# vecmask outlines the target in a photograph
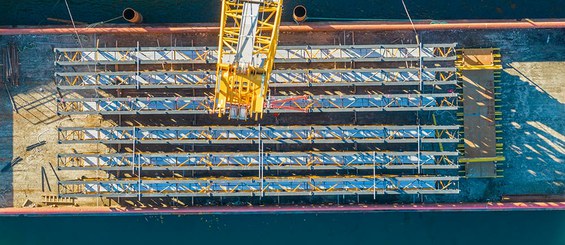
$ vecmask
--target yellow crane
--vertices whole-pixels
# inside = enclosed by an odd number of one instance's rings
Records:
[[[281,18],[283,0],[223,0],[218,49],[217,76],[215,91],[214,110],[220,117],[227,113],[231,119],[237,119],[258,118],[262,117],[264,106],[268,91],[268,83],[273,66],[277,47],[279,29]]]

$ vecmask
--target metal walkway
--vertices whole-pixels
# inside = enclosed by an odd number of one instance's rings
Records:
[[[271,75],[269,87],[327,86],[354,86],[401,85],[419,85],[421,80],[424,85],[452,85],[457,83],[456,68],[450,68],[423,68],[420,79],[419,68],[394,68],[372,69],[331,69],[323,70],[319,69],[305,70],[274,70]],[[216,76],[215,71],[157,71],[147,72],[124,71],[120,72],[65,72],[55,73],[56,82],[59,89],[130,89],[143,88],[147,89],[158,88],[215,88]]]
[[[305,46],[279,46],[276,52],[275,63],[302,63],[325,62],[410,62],[429,61],[456,61],[455,43],[447,44],[423,44],[422,49],[416,44],[335,45]],[[116,48],[55,48],[55,64],[60,66],[79,65],[121,65],[128,64],[132,65],[157,64],[214,64],[218,59],[217,48],[213,47],[120,47]],[[224,57],[227,63],[234,59],[233,55],[226,54]]]
[[[324,195],[367,195],[390,194],[454,194],[459,193],[458,186],[459,177],[413,176],[384,176],[375,175],[371,176],[319,177],[314,176],[286,178],[267,178],[263,179],[251,178],[240,178],[236,179],[222,178],[216,179],[212,178],[200,179],[140,179],[106,180],[92,179],[69,181],[62,181],[58,183],[61,197],[180,197],[245,196],[301,196]]]
[[[66,127],[58,128],[58,142],[63,143],[92,143],[115,144],[220,144],[256,144],[260,140],[264,143],[273,144],[328,143],[454,143],[458,142],[459,125],[447,126],[421,126],[414,125],[410,126],[283,126],[240,126],[188,127],[123,127],[101,128],[88,128]]]
[[[238,152],[176,153],[126,153],[104,154],[59,154],[57,167],[61,170],[99,170],[112,171],[121,170],[125,171],[140,167],[142,171],[161,170],[193,170],[198,171],[221,170],[231,170],[235,171],[250,170],[256,171],[261,165],[268,170],[326,170],[349,169],[418,169],[458,169],[457,152],[371,152],[354,151],[350,152],[267,152],[261,156],[255,152]]]
[[[362,95],[326,95],[304,96],[273,96],[268,98],[265,113],[328,112],[401,111],[421,111],[458,110],[457,102],[458,94],[454,93],[441,94],[406,94]],[[158,97],[130,98],[89,98],[57,99],[57,114],[62,115],[89,114],[112,115],[161,114],[212,114],[213,100],[207,97]]]

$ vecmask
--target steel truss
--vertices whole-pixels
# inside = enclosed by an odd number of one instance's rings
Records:
[[[451,176],[444,177],[432,176],[384,176],[376,175],[371,176],[319,177],[312,176],[287,178],[264,178],[263,180],[254,178],[236,178],[178,179],[136,179],[108,180],[94,179],[63,181],[58,181],[60,197],[182,197],[259,196],[301,196],[324,195],[362,195],[393,194],[459,194],[459,177]]]
[[[455,92],[446,94],[401,94],[369,95],[326,95],[304,96],[272,96],[267,101],[265,112],[270,113],[323,112],[403,111],[417,111],[458,110],[457,100],[458,96]],[[81,98],[57,99],[57,113],[61,115],[90,114],[110,115],[154,114],[213,114],[213,103],[212,98],[206,97],[157,97],[133,98]]]
[[[206,153],[125,153],[103,154],[58,154],[58,169],[63,170],[103,170],[107,171],[128,170],[138,167],[143,170],[257,170],[262,159],[264,168],[268,170],[321,170],[344,169],[417,169],[419,163],[423,169],[458,169],[457,157],[459,153],[455,152],[405,152],[289,152],[283,153],[273,152],[265,153],[261,156],[255,152],[235,153],[212,152]]]
[[[333,143],[417,143],[418,139],[422,143],[457,143],[459,126],[421,126],[414,125],[410,126],[292,126],[288,127],[282,126],[243,126],[239,127],[229,126],[201,127],[128,127],[94,128],[66,127],[58,128],[58,139],[60,143],[93,143],[116,144],[213,144],[256,144],[260,138],[263,143],[272,144]]]
[[[155,71],[138,73],[133,72],[67,72],[55,73],[57,85],[60,89],[90,89],[94,88],[103,89],[166,88],[214,88],[216,81],[216,74],[212,71]],[[318,69],[308,70],[274,70],[271,75],[269,85],[271,87],[326,86],[350,86],[401,85],[420,85],[419,68],[386,68],[384,69],[334,69],[322,70]],[[421,78],[423,85],[452,85],[457,83],[456,68],[423,68]]]
[[[421,57],[423,61],[456,61],[455,42],[447,44],[424,44],[421,51],[417,44],[334,45],[308,46],[278,46],[275,57],[275,63],[300,63],[323,62],[403,62],[408,61],[419,62]],[[218,59],[217,47],[120,47],[116,48],[55,48],[55,64],[60,66],[79,65],[86,65],[159,64],[215,64]],[[234,54],[227,54],[223,56],[227,64],[234,60]]]

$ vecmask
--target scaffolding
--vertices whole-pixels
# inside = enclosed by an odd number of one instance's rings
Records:
[[[254,178],[205,178],[201,179],[189,178],[161,179],[121,179],[117,180],[91,179],[62,181],[58,182],[60,197],[194,197],[206,197],[281,196],[348,195],[409,194],[459,194],[459,177],[453,176],[442,177],[432,176],[390,176],[374,175],[369,176],[319,177],[315,176],[284,178],[271,177],[262,179]]]
[[[457,84],[456,67],[441,67],[437,68],[424,68],[420,76],[419,68],[393,68],[371,69],[321,69],[299,70],[273,70],[269,82],[271,87],[325,86],[368,86],[391,85],[405,85],[410,86],[419,85],[421,79],[424,85],[428,86]],[[170,88],[215,88],[216,74],[208,69],[201,71],[142,71],[138,73],[134,71],[100,72],[61,72],[55,73],[57,87],[61,89],[128,89],[143,88],[147,89]]]
[[[416,44],[384,44],[362,45],[335,45],[301,46],[280,46],[276,48],[275,63],[302,63],[325,62],[419,62],[421,57],[423,61],[456,61],[455,42],[446,44],[425,44],[421,47]],[[115,48],[55,48],[55,65],[63,66],[92,65],[104,65],[187,64],[215,64],[218,59],[217,47],[119,47]],[[224,57],[226,62],[231,63],[235,58],[233,54],[226,54]]]
[[[458,169],[459,165],[457,161],[458,151],[428,152],[403,152],[351,151],[349,152],[267,152],[262,155],[252,152],[215,152],[193,153],[125,153],[103,154],[58,154],[57,168],[61,170],[85,170],[126,171],[139,166],[143,171],[164,170],[179,171],[183,170],[190,171],[211,171],[215,170],[224,171],[234,171],[257,170],[262,160],[265,170],[322,170],[357,169],[361,170],[384,169],[412,170],[418,168],[418,163],[422,164],[422,168],[431,170],[442,169]]]
[[[391,94],[359,95],[334,95],[292,96],[271,96],[265,106],[265,113],[291,113],[302,112],[306,113],[321,112],[349,112],[388,111],[424,111],[447,110],[458,110],[457,101],[458,95],[454,93],[438,94]],[[214,114],[212,97],[147,97],[143,98],[135,97],[127,97],[125,98],[79,98],[57,99],[57,114],[62,115],[91,114],[108,115],[166,114]]]
[[[58,142],[63,143],[86,143],[125,144],[135,142],[135,144],[257,144],[259,139],[268,144],[292,144],[315,143],[415,143],[419,141],[423,143],[457,143],[459,126],[455,125],[424,126],[414,125],[404,126],[261,126],[242,126],[186,127],[121,127],[99,128],[63,127],[58,128]]]

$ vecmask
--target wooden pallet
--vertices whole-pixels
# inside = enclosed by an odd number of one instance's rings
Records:
[[[56,195],[43,194],[42,197],[42,203],[46,205],[75,205],[75,198],[64,197],[60,197]]]

